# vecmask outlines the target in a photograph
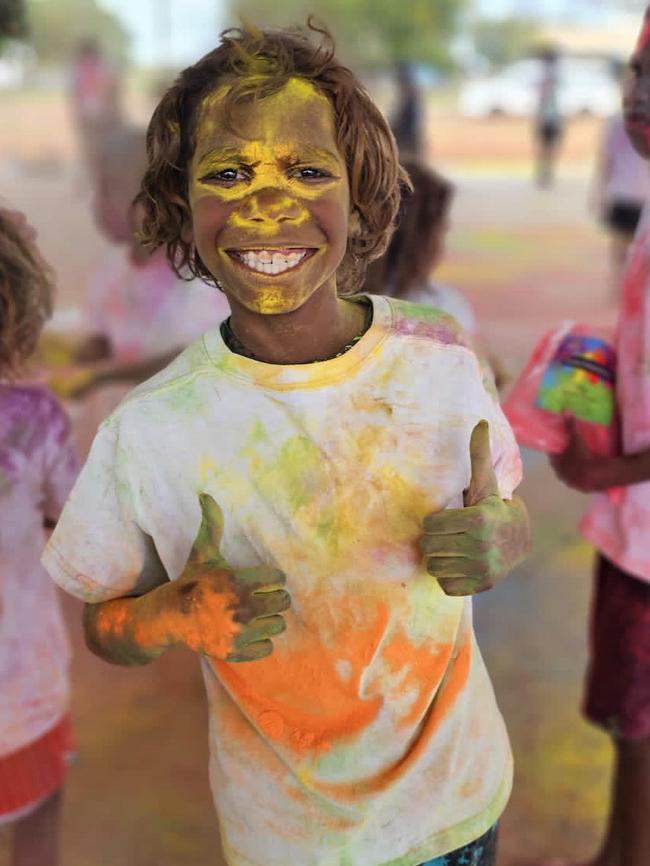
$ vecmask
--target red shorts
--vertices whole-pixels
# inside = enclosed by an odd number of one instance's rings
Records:
[[[605,728],[616,737],[625,740],[639,740],[650,736],[650,584],[623,571],[601,555],[596,561],[595,568],[590,641],[591,656],[587,676],[584,712],[588,719]]]
[[[0,824],[15,820],[28,814],[63,785],[74,747],[73,732],[70,716],[66,715],[59,723],[40,738],[15,752],[0,758]]]

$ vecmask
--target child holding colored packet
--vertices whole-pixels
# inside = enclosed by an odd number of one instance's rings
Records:
[[[41,259],[22,215],[0,208],[0,825],[13,825],[13,863],[56,866],[62,794],[72,747],[72,729],[69,715],[68,646],[55,588],[40,564],[39,557],[45,543],[45,525],[55,522],[76,477],[77,469],[67,417],[55,399],[45,389],[17,384],[14,379],[34,350],[41,328],[51,312],[53,289],[49,270]]]
[[[583,708],[587,717],[610,733],[615,749],[615,768],[608,825],[599,854],[582,863],[560,858],[543,861],[544,866],[644,866],[650,862],[650,595],[650,362],[647,337],[650,318],[650,217],[646,207],[629,259],[623,281],[617,340],[616,400],[621,422],[621,449],[617,454],[595,456],[575,431],[565,449],[551,459],[558,478],[577,490],[594,493],[580,530],[596,549],[590,648],[591,653]],[[650,156],[650,7],[646,12],[644,28],[631,61],[624,92],[624,113],[627,132],[637,152],[647,160]]]
[[[102,427],[43,560],[56,582],[88,603],[84,619],[88,644],[101,658],[124,665],[146,664],[177,643],[199,652],[209,701],[211,782],[228,866],[418,866],[425,863],[493,865],[497,822],[510,792],[512,764],[507,734],[472,630],[471,595],[498,582],[523,558],[530,541],[525,507],[513,493],[521,474],[519,452],[490,384],[454,321],[439,311],[377,296],[355,295],[367,262],[385,249],[397,211],[402,173],[388,125],[352,73],[337,61],[327,32],[316,45],[300,30],[227,30],[218,48],[181,74],[155,111],[148,132],[149,165],[142,188],[143,235],[152,247],[165,246],[172,264],[223,288],[231,307],[231,318],[189,347],[165,370],[136,388]]]

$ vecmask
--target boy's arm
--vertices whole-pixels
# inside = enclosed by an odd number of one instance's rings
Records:
[[[627,486],[650,481],[650,449],[633,454],[610,457],[595,456],[590,453],[578,435],[572,430],[568,447],[562,454],[549,456],[549,460],[557,476],[568,486],[585,493],[603,491],[615,487]]]
[[[158,587],[142,596],[121,598],[94,604],[84,604],[83,621],[86,643],[91,652],[108,662],[128,666],[147,664],[159,656],[176,641],[162,627],[162,613],[171,600],[167,597],[172,583]]]
[[[83,398],[99,386],[113,384],[136,385],[160,372],[181,352],[182,348],[178,348],[141,361],[125,362],[110,361],[105,364],[82,366],[66,370],[62,373],[55,372],[48,380],[48,384],[60,397],[74,400]]]
[[[218,659],[234,662],[260,659],[272,653],[271,638],[285,630],[285,622],[280,614],[290,606],[290,596],[282,589],[286,577],[277,570],[264,567],[232,570],[220,553],[223,520],[218,504],[204,493],[200,498],[202,521],[184,570],[177,580],[165,583],[138,597],[124,597],[86,606],[84,613],[85,636],[89,649],[106,661],[123,665],[141,665],[152,661],[173,645],[184,644],[194,651]]]

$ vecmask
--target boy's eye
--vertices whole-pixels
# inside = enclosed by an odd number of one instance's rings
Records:
[[[208,172],[200,178],[200,181],[206,183],[214,183],[227,186],[242,180],[246,180],[248,175],[240,168],[227,168],[221,170]]]
[[[304,180],[317,180],[332,177],[331,173],[323,169],[310,166],[302,167],[295,170],[294,175]]]

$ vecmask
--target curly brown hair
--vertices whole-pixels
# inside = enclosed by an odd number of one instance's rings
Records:
[[[428,279],[432,266],[439,257],[442,241],[442,233],[454,193],[454,186],[438,173],[417,161],[406,159],[402,163],[412,182],[412,189],[404,191],[397,222],[397,227],[383,256],[372,264],[368,270],[364,288],[368,291],[400,298],[407,298],[411,290]]]
[[[163,97],[151,119],[147,134],[148,165],[137,200],[145,210],[140,237],[151,249],[165,245],[169,262],[180,277],[188,272],[214,285],[215,279],[202,262],[189,237],[191,218],[188,195],[188,169],[196,143],[197,120],[203,98],[225,83],[229,86],[223,101],[226,122],[231,123],[237,106],[278,93],[290,78],[296,77],[309,82],[330,101],[334,112],[338,146],[346,162],[349,177],[351,208],[359,217],[359,232],[349,237],[346,253],[336,276],[340,293],[351,293],[361,285],[367,263],[382,254],[389,241],[400,199],[400,185],[409,183],[399,164],[395,141],[384,118],[352,71],[336,59],[333,40],[328,30],[310,18],[306,26],[321,37],[318,45],[311,41],[309,33],[303,27],[264,31],[248,26],[223,31],[219,46],[193,65],[184,70]]]
[[[11,378],[20,372],[21,367],[35,349],[43,325],[52,313],[54,290],[52,272],[11,212],[0,207],[0,377]]]

